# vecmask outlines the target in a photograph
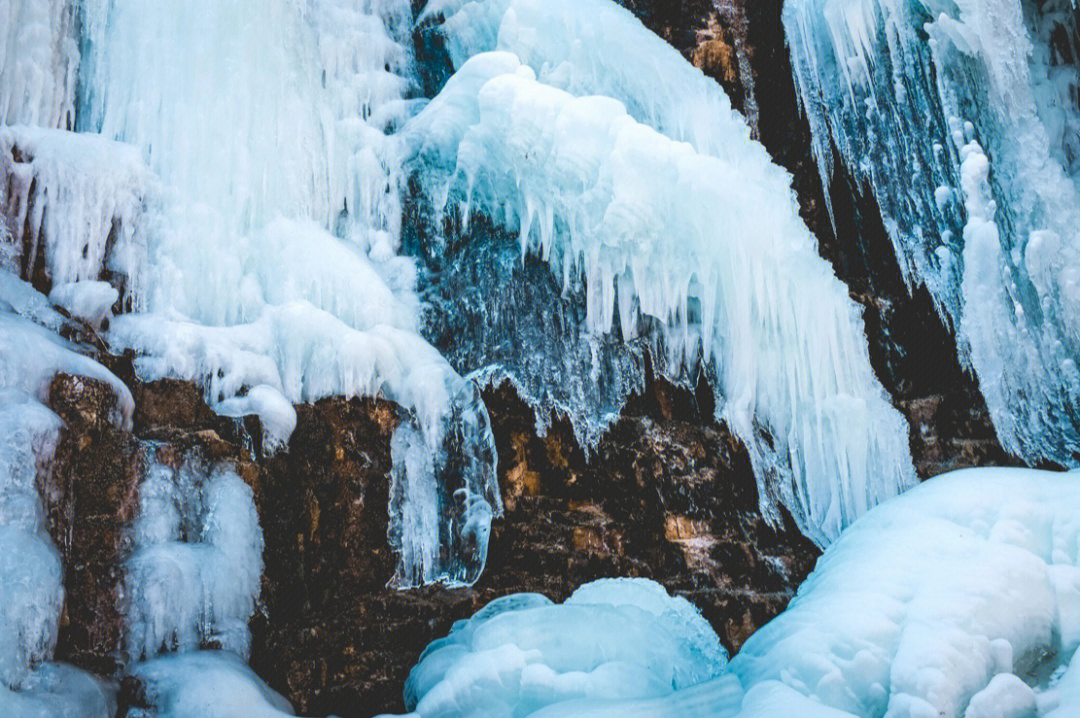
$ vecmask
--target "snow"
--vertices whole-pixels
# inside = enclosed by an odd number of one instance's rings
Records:
[[[249,624],[261,586],[263,538],[250,487],[227,466],[208,467],[195,457],[189,457],[177,471],[156,462],[150,465],[139,491],[139,512],[133,525],[134,551],[127,563],[125,583],[126,608],[125,613],[127,649],[131,658],[152,657],[164,648],[190,652],[211,641],[245,658],[250,648]]]
[[[826,187],[833,174],[833,146],[857,183],[868,183],[877,199],[909,285],[925,284],[946,321],[958,329],[960,360],[974,369],[1003,447],[1032,464],[1047,460],[1074,466],[1080,441],[1077,407],[1080,384],[1075,365],[1080,354],[1080,280],[1076,268],[1080,254],[1080,169],[1076,130],[1080,125],[1076,99],[1080,81],[1074,62],[1080,41],[1074,3],[1062,0],[1035,3],[1007,0],[914,3],[897,0],[794,0],[785,4],[784,21],[801,99],[814,136],[815,154]]]
[[[52,128],[69,129],[74,125],[75,88],[79,57],[75,4],[70,0],[1,0],[0,5],[0,86],[0,125],[27,124]]]
[[[726,142],[725,159],[701,154],[632,119],[618,100],[597,96],[578,97],[543,83],[510,52],[481,53],[466,62],[434,100],[405,129],[432,199],[439,209],[458,210],[466,228],[471,215],[482,215],[518,234],[521,252],[547,261],[565,289],[580,273],[585,284],[583,331],[598,337],[618,330],[625,339],[637,336],[640,316],[663,327],[657,350],[673,376],[701,360],[717,378],[717,413],[750,449],[766,514],[777,517],[777,503],[787,507],[806,534],[824,546],[861,513],[914,483],[905,422],[892,406],[870,368],[861,316],[827,263],[817,255],[815,241],[799,217],[786,172],[768,162],[759,146],[750,141],[741,122]]]

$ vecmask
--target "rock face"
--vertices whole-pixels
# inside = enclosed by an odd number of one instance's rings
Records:
[[[287,451],[261,458],[249,438],[259,431],[212,415],[195,386],[178,380],[142,384],[128,375],[137,404],[132,434],[109,423],[115,400],[107,385],[62,374],[53,383],[49,404],[66,422],[44,494],[51,531],[64,557],[67,592],[57,658],[115,678],[123,669],[123,565],[132,547],[128,528],[138,508],[138,488],[150,459],[169,464],[192,454],[231,464],[253,489],[266,541],[261,609],[253,620],[252,667],[302,713],[348,717],[403,710],[401,688],[424,646],[492,599],[516,591],[538,591],[562,601],[581,583],[607,576],[648,576],[698,604],[730,650],[736,651],[751,632],[782,610],[817,558],[817,549],[787,521],[782,527],[768,527],[758,512],[755,482],[746,452],[691,394],[654,381],[646,395],[633,402],[592,456],[584,455],[567,423],[557,420],[545,438],[536,435],[534,415],[507,384],[485,392],[500,456],[500,481],[507,513],[494,524],[487,569],[477,585],[468,589],[429,588],[404,592],[386,589],[396,561],[387,544],[389,440],[398,418],[396,406],[378,399],[333,399],[298,407],[298,424]]]
[[[470,589],[447,590],[437,587],[405,592],[386,590],[395,562],[386,545],[389,436],[395,423],[393,408],[384,402],[329,400],[302,409],[289,451],[265,462],[257,491],[266,539],[265,613],[255,621],[252,667],[266,680],[293,701],[299,713],[359,716],[403,708],[400,688],[425,644],[492,599],[516,591],[537,591],[561,601],[583,582],[606,576],[648,576],[696,602],[732,651],[737,649],[754,629],[783,609],[815,561],[818,550],[789,523],[778,530],[765,525],[758,512],[755,485],[747,454],[723,428],[701,421],[692,399],[658,383],[614,428],[593,457],[585,457],[567,424],[557,423],[545,438],[536,436],[532,412],[507,385],[485,393],[500,455],[500,483],[507,514],[494,524],[487,567],[479,582]]]

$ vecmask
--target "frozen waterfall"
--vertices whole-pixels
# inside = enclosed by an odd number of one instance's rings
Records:
[[[962,361],[974,369],[1003,446],[1023,459],[1075,465],[1080,447],[1080,372],[1080,280],[1077,275],[1080,246],[1080,139],[1079,78],[1075,59],[1080,45],[1076,9],[1071,0],[1000,0],[945,2],[922,0],[788,0],[784,18],[802,104],[813,131],[817,159],[826,187],[833,172],[833,147],[856,183],[867,183],[877,198],[908,282],[927,286],[943,316],[957,328]]]
[[[495,46],[464,61],[437,97],[406,126],[413,168],[437,212],[457,216],[463,234],[476,214],[517,235],[521,254],[540,256],[557,275],[565,294],[579,281],[584,285],[582,335],[618,335],[628,342],[642,334],[664,371],[676,380],[693,374],[700,363],[715,382],[717,413],[750,449],[766,515],[778,516],[776,505],[788,507],[805,533],[824,546],[864,511],[914,484],[906,425],[871,371],[861,315],[828,264],[816,253],[816,242],[799,217],[788,174],[773,163],[719,88],[623,9],[603,1],[467,3],[443,23],[453,59]],[[530,374],[542,349],[526,341],[502,368],[536,401],[545,387],[559,384],[559,376]],[[603,422],[595,407],[573,395],[565,400],[579,426]],[[644,65],[625,54],[630,51],[649,57]]]

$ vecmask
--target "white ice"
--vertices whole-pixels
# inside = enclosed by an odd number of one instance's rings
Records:
[[[130,659],[152,657],[163,650],[193,651],[212,641],[223,648],[246,658],[250,648],[249,624],[261,586],[263,538],[250,487],[232,470],[225,466],[210,467],[190,456],[178,470],[152,462],[139,489],[139,512],[133,528],[135,550],[126,565],[125,596],[126,643]]]
[[[0,125],[25,124],[68,130],[74,126],[76,84],[79,61],[79,40],[77,36],[76,6],[73,0],[0,0],[0,85]]]
[[[926,285],[946,320],[957,328],[960,359],[974,369],[1004,448],[1032,463],[1045,459],[1074,466],[1080,442],[1080,376],[1076,367],[1080,354],[1080,149],[1078,145],[1080,78],[1075,57],[1080,38],[1074,4],[1068,0],[957,0],[790,0],[784,8],[785,27],[802,104],[814,135],[815,153],[826,187],[833,174],[833,146],[854,181],[868,183],[880,205],[908,283]]]
[[[768,160],[760,146],[749,139],[743,123],[731,123],[723,158],[702,154],[633,119],[619,100],[598,96],[578,97],[537,80],[535,72],[508,52],[480,53],[465,63],[436,98],[409,123],[406,133],[431,198],[439,207],[460,207],[464,224],[472,213],[484,214],[520,235],[521,250],[549,261],[566,286],[573,274],[582,273],[587,287],[585,329],[594,335],[613,331],[617,316],[623,338],[634,337],[640,314],[661,323],[668,365],[674,373],[703,359],[717,375],[717,413],[750,449],[766,514],[777,517],[776,503],[786,506],[809,537],[824,545],[867,509],[914,483],[906,426],[871,371],[861,315],[828,264],[817,255],[815,240],[799,217],[787,174]],[[630,21],[605,27],[609,43],[634,43],[645,28]]]

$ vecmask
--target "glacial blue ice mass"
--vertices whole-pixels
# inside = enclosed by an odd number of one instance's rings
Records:
[[[1062,718],[1080,715],[1080,222],[1080,12],[1074,0],[784,0],[779,18],[816,169],[825,188],[842,172],[876,201],[906,288],[926,292],[955,341],[957,363],[975,378],[998,440],[1017,466],[956,471],[920,483],[911,449],[914,426],[877,376],[862,306],[819,249],[787,170],[773,158],[723,88],[615,0],[0,0],[0,718],[232,718],[292,715],[292,705],[248,665],[263,584],[265,527],[254,488],[232,463],[193,450],[163,459],[156,439],[141,439],[143,474],[132,497],[118,576],[122,639],[115,676],[55,660],[69,575],[51,531],[46,486],[65,421],[47,404],[58,373],[105,384],[116,398],[110,424],[130,432],[136,408],[131,382],[190,381],[218,417],[259,419],[248,449],[269,456],[290,451],[300,406],[333,397],[379,397],[395,405],[385,539],[395,561],[391,589],[465,591],[482,577],[505,506],[485,388],[508,382],[535,413],[538,435],[565,420],[587,454],[595,450],[651,373],[691,392],[706,387],[714,417],[748,453],[761,515],[776,528],[789,524],[824,552],[788,607],[731,654],[693,601],[648,578],[610,577],[584,584],[562,602],[534,592],[498,597],[432,641],[400,689],[410,718],[639,717],[776,718]],[[120,708],[121,681],[135,681],[150,708]],[[102,350],[131,357],[132,378],[106,367]],[[528,287],[515,268],[538,265]]]

